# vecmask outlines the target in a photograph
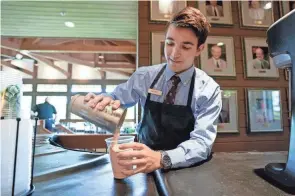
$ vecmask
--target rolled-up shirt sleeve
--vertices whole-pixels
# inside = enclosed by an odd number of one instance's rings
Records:
[[[194,112],[195,120],[194,130],[190,134],[190,139],[181,143],[176,149],[169,150],[167,152],[171,159],[172,164],[172,168],[187,167],[196,163],[207,159],[211,152],[211,150],[217,134],[217,120],[222,107],[222,101],[220,87],[214,81],[210,87],[209,83],[203,90],[203,91],[196,102],[196,108]]]

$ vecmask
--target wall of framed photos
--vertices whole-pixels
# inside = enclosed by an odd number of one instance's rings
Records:
[[[213,151],[246,151],[253,150],[262,151],[287,150],[289,141],[290,126],[287,93],[288,95],[288,83],[285,71],[276,69],[267,55],[267,46],[265,42],[267,28],[272,22],[277,20],[288,11],[288,5],[284,5],[283,2],[273,2],[271,9],[266,11],[263,16],[264,20],[261,19],[261,12],[252,10],[249,2],[226,1],[218,5],[224,9],[212,12],[208,2],[186,1],[180,2],[176,0],[177,4],[172,9],[177,10],[186,5],[196,7],[204,13],[210,21],[212,26],[204,51],[200,57],[195,59],[195,65],[209,74],[219,83],[223,92],[223,101],[224,107],[228,109],[223,111],[219,119],[218,134]],[[156,1],[139,1],[139,66],[147,66],[164,62],[163,51],[164,34],[166,27],[166,21],[170,17],[157,12],[160,6]],[[213,54],[214,50],[221,50],[221,57],[225,60],[217,67],[203,65],[210,65],[210,59]],[[259,56],[260,56],[268,62],[255,63]]]

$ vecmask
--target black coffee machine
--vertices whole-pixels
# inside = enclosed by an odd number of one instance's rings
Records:
[[[286,163],[270,163],[266,165],[263,172],[264,174],[264,179],[265,179],[274,185],[288,192],[295,192],[295,81],[294,77],[295,73],[295,9],[277,21],[270,27],[267,32],[267,41],[270,53],[270,55],[273,59],[274,64],[278,68],[289,69],[289,82],[290,88],[289,99],[291,99],[291,119],[290,142],[289,147],[288,158]]]

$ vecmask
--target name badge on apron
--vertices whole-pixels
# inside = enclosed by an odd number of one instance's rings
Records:
[[[162,95],[162,91],[154,89],[149,89],[148,92],[149,93],[160,96]]]

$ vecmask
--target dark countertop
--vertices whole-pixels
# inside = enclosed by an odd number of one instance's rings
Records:
[[[256,175],[253,171],[253,169],[263,168],[267,164],[271,162],[285,162],[287,157],[287,152],[268,152],[264,153],[258,152],[245,152],[243,153],[214,153],[212,160],[199,166],[177,170],[173,170],[163,174],[165,183],[166,183],[169,195],[208,196],[230,196],[234,195],[241,196],[267,196],[290,195],[271,185]],[[78,167],[38,177],[34,179],[34,184],[36,189],[33,195],[43,196],[50,195],[58,196],[59,195],[66,196],[81,195],[85,196],[132,195],[140,196],[145,195],[151,196],[158,195],[152,175],[138,174],[122,180],[114,180],[108,155],[104,155],[92,163]]]
[[[221,196],[270,196],[289,195],[268,183],[256,175],[253,171],[254,169],[263,168],[270,162],[285,162],[288,154],[281,152],[268,152],[264,153],[260,152],[251,152],[247,153],[214,153],[212,160],[197,167],[190,168],[167,172],[165,176],[167,182],[169,186],[169,191],[175,195],[180,195]]]
[[[60,196],[93,196],[121,196],[126,195],[143,196],[151,196],[158,195],[151,175],[139,174],[130,177],[123,180],[115,180],[113,177],[112,171],[108,155],[104,155],[98,159],[94,162],[89,163],[84,165],[80,167],[71,168],[60,172],[55,172],[51,174],[47,174],[44,176],[39,176],[34,178],[35,191],[32,196]]]

